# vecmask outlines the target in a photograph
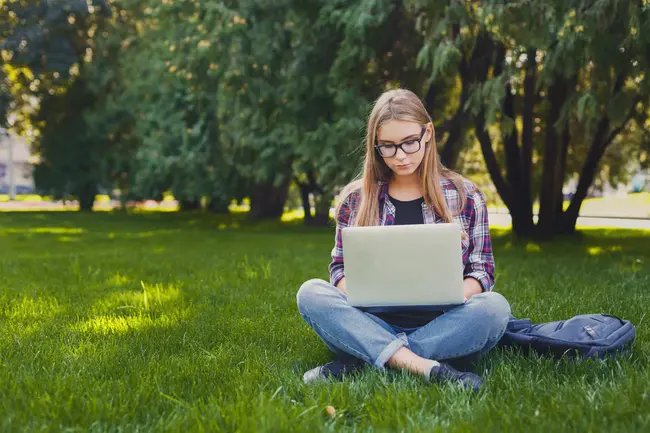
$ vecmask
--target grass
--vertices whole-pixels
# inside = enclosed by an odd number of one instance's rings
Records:
[[[581,207],[580,214],[584,216],[622,218],[650,218],[650,192],[642,192],[628,194],[624,196],[613,196],[585,199]],[[19,202],[31,202],[29,206],[24,208],[16,207],[5,209],[0,208],[0,212],[7,210],[12,212],[20,210],[29,211],[72,211],[77,210],[79,206],[68,203],[65,207],[61,205],[53,207],[52,203],[47,203],[52,197],[44,197],[37,195],[18,195],[15,199]],[[178,209],[173,205],[174,199],[172,195],[166,194],[163,201],[159,204],[151,202],[137,206],[139,210],[149,210],[170,212]],[[94,211],[112,211],[111,198],[107,195],[96,195]],[[508,210],[499,199],[499,203],[490,203],[488,206],[491,212],[508,213]],[[231,212],[245,212],[249,210],[249,200],[245,199],[243,205],[231,204],[230,208]],[[302,218],[304,214],[303,209],[296,209],[286,213],[289,218],[298,217]],[[9,202],[9,196],[0,194],[0,204]],[[539,204],[535,203],[532,210],[536,214],[539,210]],[[570,201],[565,201],[563,205],[565,210],[569,207]]]
[[[295,293],[302,282],[313,277],[326,278],[334,230],[304,228],[297,223],[249,225],[239,216],[229,219],[191,215],[154,213],[130,215],[103,213],[91,215],[56,213],[0,213],[0,431],[376,431],[650,431],[650,329],[647,314],[650,297],[650,231],[590,230],[575,239],[540,244],[513,239],[506,230],[493,230],[498,290],[510,300],[514,315],[547,322],[589,312],[607,312],[634,321],[638,332],[633,354],[619,360],[578,362],[552,360],[501,349],[492,352],[480,365],[487,378],[487,388],[474,397],[449,386],[427,385],[417,378],[393,371],[382,373],[370,369],[341,382],[304,386],[301,381],[303,371],[331,359],[327,349],[301,319],[295,306]],[[337,408],[334,419],[324,414],[328,404]]]

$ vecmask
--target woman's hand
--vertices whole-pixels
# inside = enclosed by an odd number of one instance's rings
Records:
[[[337,287],[343,294],[347,296],[347,291],[345,279],[346,278],[342,278],[337,285]]]
[[[475,279],[470,277],[463,280],[464,292],[465,302],[467,302],[472,296],[483,292],[482,287],[480,283]]]

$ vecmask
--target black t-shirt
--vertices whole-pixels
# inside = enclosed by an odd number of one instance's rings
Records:
[[[413,328],[423,326],[442,314],[440,311],[414,311],[374,313],[373,314],[390,324],[400,326],[404,328]],[[401,201],[389,196],[391,202],[394,206],[396,211],[395,216],[395,225],[424,224],[422,205],[424,202],[424,198],[408,201]]]
[[[424,198],[422,197],[418,199],[407,201],[401,201],[389,196],[391,202],[394,206],[396,211],[395,216],[395,225],[423,224],[424,222],[422,206],[424,202]]]

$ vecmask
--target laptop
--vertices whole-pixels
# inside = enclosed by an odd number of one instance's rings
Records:
[[[342,230],[343,249],[348,303],[365,311],[372,311],[444,310],[463,303],[464,299],[460,225],[456,223],[355,227],[347,227]]]

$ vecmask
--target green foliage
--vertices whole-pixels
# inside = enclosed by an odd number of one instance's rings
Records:
[[[104,0],[92,1],[70,0],[55,2],[21,0],[2,2],[0,6],[0,49],[2,64],[0,75],[0,112],[3,124],[8,124],[17,132],[27,135],[35,145],[35,151],[40,154],[43,164],[37,168],[35,175],[40,188],[55,196],[77,195],[83,210],[91,208],[99,179],[96,168],[103,154],[98,152],[102,144],[94,141],[96,131],[89,129],[83,119],[83,113],[92,104],[94,97],[83,76],[84,64],[90,60],[94,48],[90,36],[110,13]]]
[[[7,121],[6,117],[10,111],[15,117],[12,127],[18,132],[25,133],[31,126],[30,118],[34,110],[34,99],[39,100],[46,94],[53,94],[61,89],[67,88],[81,68],[80,64],[88,55],[88,49],[93,50],[88,36],[110,12],[108,5],[105,0],[67,0],[52,2],[41,0],[13,0],[0,3],[0,63],[4,73],[1,73],[0,95],[5,94],[5,104],[10,101],[9,110],[4,108],[3,122]]]
[[[123,193],[128,191],[127,198],[158,197],[168,189],[181,201],[196,201],[204,197],[226,204],[238,194],[240,181],[232,162],[240,155],[223,139],[219,122],[220,87],[223,53],[213,48],[227,25],[215,19],[228,10],[217,4],[186,3],[181,6],[166,2],[126,1],[112,3],[119,12],[99,42],[108,54],[94,64],[93,74],[106,90],[89,117],[98,125],[106,118],[114,119],[116,123],[107,127],[112,138],[117,163],[112,172],[112,178],[121,174],[126,182],[118,185]],[[112,70],[113,74],[106,76],[106,70]],[[124,146],[125,134],[129,144]]]
[[[37,151],[52,140],[39,137],[47,125],[31,123],[43,95],[67,92],[81,78],[93,100],[83,111],[84,140],[93,140],[93,171],[98,183],[108,190],[119,190],[123,199],[157,197],[168,190],[183,202],[197,202],[204,198],[222,203],[271,188],[281,200],[290,178],[296,181],[320,203],[330,203],[336,191],[359,173],[366,117],[372,103],[386,88],[407,87],[422,97],[438,129],[443,161],[453,167],[462,151],[473,152],[476,126],[485,130],[495,157],[485,159],[511,167],[492,167],[490,174],[506,176],[505,182],[494,181],[503,196],[522,198],[512,166],[531,184],[530,202],[571,178],[580,176],[588,186],[594,182],[623,179],[629,170],[626,156],[637,154],[646,141],[648,81],[645,77],[649,39],[647,7],[637,2],[615,0],[530,2],[419,0],[396,2],[385,0],[267,0],[191,1],[111,0],[106,7],[89,7],[72,0],[56,4],[35,1],[5,2],[26,16],[22,21],[3,14],[2,44],[14,51],[4,51],[0,93],[10,96],[14,128],[25,133],[32,128]],[[43,7],[49,7],[43,28],[65,19],[53,46],[37,42],[48,39],[35,27]],[[552,183],[544,177],[550,167],[565,167]],[[22,51],[19,35],[30,31],[35,39]],[[37,57],[53,59],[49,69],[40,69],[33,63]],[[608,143],[602,153],[603,139],[595,134],[606,125]],[[601,153],[587,168],[584,162],[590,153]],[[569,145],[559,144],[568,124]],[[549,142],[557,142],[558,161],[551,162],[554,148]],[[526,90],[528,76],[535,82]],[[516,152],[526,161],[516,163]],[[57,118],[42,112],[42,118]]]

